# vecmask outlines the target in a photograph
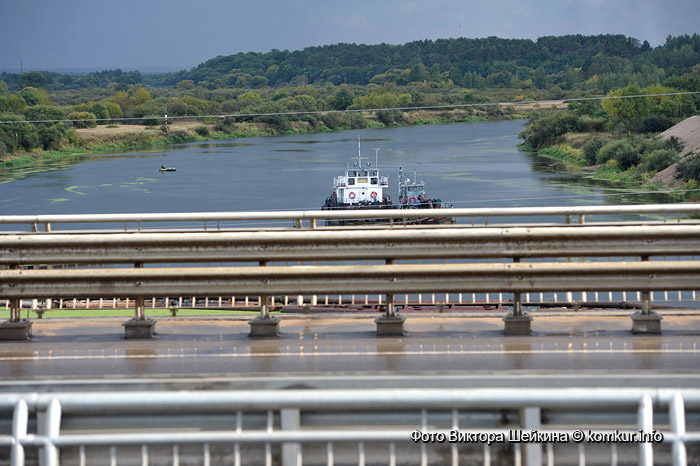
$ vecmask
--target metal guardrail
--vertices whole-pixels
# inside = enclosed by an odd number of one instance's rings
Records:
[[[49,233],[56,224],[105,224],[122,225],[123,230],[128,231],[131,223],[133,231],[141,231],[146,224],[176,224],[177,228],[186,228],[182,223],[201,224],[201,230],[218,230],[235,228],[236,223],[245,222],[252,222],[256,223],[290,221],[298,228],[302,228],[306,220],[310,228],[316,228],[321,220],[382,219],[392,220],[392,226],[402,226],[405,219],[448,217],[471,219],[471,224],[476,225],[479,220],[483,220],[483,225],[488,225],[490,219],[510,217],[526,218],[541,217],[549,217],[562,223],[576,222],[583,224],[587,216],[611,216],[632,215],[660,217],[656,220],[649,218],[644,222],[679,222],[687,217],[700,215],[700,204],[678,204],[548,207],[482,208],[418,209],[373,209],[361,211],[355,210],[316,210],[243,212],[165,213],[95,214],[67,215],[32,215],[0,216],[0,225],[26,225],[36,232],[42,228]]]
[[[162,268],[62,270],[0,270],[0,297],[8,299],[35,298],[67,298],[75,296],[95,298],[113,296],[135,298],[149,296],[176,296],[265,295],[387,294],[482,292],[596,291],[653,290],[691,290],[699,287],[700,279],[700,261],[656,262],[462,264],[411,264],[348,266],[299,266]]]
[[[354,304],[357,294],[368,304],[370,295],[377,295],[376,304],[386,306],[386,317],[394,317],[398,295],[404,295],[404,305],[409,305],[408,295],[418,295],[419,305],[423,294],[445,295],[438,303],[463,303],[462,294],[487,294],[498,294],[498,303],[513,306],[513,316],[521,316],[523,302],[531,302],[531,294],[564,293],[572,303],[574,292],[581,292],[580,302],[588,302],[590,293],[597,302],[599,293],[638,293],[642,314],[650,314],[652,292],[688,292],[694,302],[700,278],[700,225],[615,226],[387,229],[232,232],[93,233],[13,234],[0,235],[0,264],[8,267],[0,272],[0,299],[10,300],[12,321],[17,322],[22,299],[70,300],[91,298],[116,302],[116,297],[136,300],[136,318],[143,321],[146,298],[172,297],[182,306],[182,297],[214,296],[232,306],[237,296],[260,307],[261,318],[267,319],[274,302],[288,304],[290,295],[298,303],[309,296],[311,305],[329,304],[329,295],[338,296],[338,305],[346,294]],[[201,262],[216,261],[217,267],[202,267]],[[126,263],[134,268],[116,267]]]
[[[0,234],[0,265],[51,264],[178,263],[274,262],[297,261],[301,262],[376,260],[522,258],[666,256],[687,256],[700,255],[700,227],[696,225],[657,225],[653,226],[587,226],[583,228],[557,227],[460,228],[331,230],[232,232],[199,232],[83,234],[55,233],[50,235]]]
[[[111,464],[178,464],[182,461],[200,464],[257,464],[290,466],[308,464],[419,464],[423,465],[496,464],[529,465],[631,463],[643,465],[661,464],[686,465],[700,461],[698,420],[700,415],[700,390],[571,388],[565,389],[416,389],[134,392],[130,393],[40,393],[0,395],[0,461],[9,457],[11,466],[41,463],[45,466],[64,464],[87,465],[109,458]]]

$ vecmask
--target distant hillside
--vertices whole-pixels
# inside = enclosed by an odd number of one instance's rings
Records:
[[[666,44],[652,49],[648,42],[621,35],[602,35],[592,36],[574,35],[541,37],[535,41],[527,39],[504,39],[493,37],[478,39],[463,38],[415,41],[402,45],[339,44],[313,47],[298,51],[275,50],[265,53],[241,53],[213,58],[191,69],[173,73],[143,74],[138,71],[125,72],[115,70],[76,75],[42,72],[31,76],[3,73],[0,77],[13,91],[27,86],[42,87],[52,90],[94,87],[104,87],[111,83],[172,87],[185,79],[209,89],[229,87],[248,88],[289,85],[320,84],[383,85],[389,83],[400,85],[416,82],[443,84],[451,83],[466,88],[523,88],[548,89],[555,85],[564,90],[585,90],[604,93],[635,81],[642,87],[670,76],[682,77],[694,73],[700,74],[700,35],[668,37]]]

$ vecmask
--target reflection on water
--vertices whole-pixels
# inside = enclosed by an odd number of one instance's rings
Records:
[[[0,206],[3,215],[67,213],[190,212],[319,209],[331,189],[334,177],[342,175],[351,157],[357,156],[357,135],[362,139],[362,153],[374,162],[377,147],[380,167],[389,178],[389,194],[395,198],[399,165],[411,178],[414,169],[419,180],[425,181],[429,196],[462,207],[556,206],[672,202],[670,196],[632,193],[598,182],[558,173],[551,163],[517,148],[523,121],[505,121],[432,126],[403,127],[275,137],[176,145],[149,151],[82,157],[50,165],[51,171],[7,170],[0,185]],[[176,172],[160,173],[160,165],[178,168]]]
[[[244,142],[228,142],[224,141],[220,142],[216,142],[206,141],[208,142],[192,143],[185,146],[195,146],[199,148],[221,148],[244,147],[252,146],[255,144]]]
[[[592,174],[566,174],[567,168],[562,162],[544,157],[531,153],[524,153],[530,160],[530,166],[533,173],[552,176],[543,178],[552,186],[558,186],[572,192],[571,196],[580,199],[580,205],[601,205],[600,199],[604,196],[605,204],[613,205],[665,203],[672,202],[677,202],[675,198],[668,194],[645,191],[640,187],[624,187],[608,181],[592,179]],[[599,191],[602,195],[591,196],[591,194]]]

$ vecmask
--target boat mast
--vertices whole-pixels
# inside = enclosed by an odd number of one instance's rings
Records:
[[[399,166],[398,176],[397,191],[397,199],[400,205],[401,201],[401,188],[403,177],[403,171],[401,166]]]
[[[363,169],[363,164],[362,160],[363,158],[361,154],[361,150],[360,137],[358,133],[358,155],[357,159],[358,161],[355,165],[359,170]],[[369,167],[371,162],[367,162],[367,167]],[[369,160],[369,157],[363,157],[366,158]]]

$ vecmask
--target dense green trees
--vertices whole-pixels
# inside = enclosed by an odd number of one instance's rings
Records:
[[[142,74],[137,71],[108,70],[81,75],[62,75],[57,73],[33,71],[21,74],[1,73],[0,78],[15,91],[25,87],[41,87],[51,90],[104,87],[112,83],[126,86],[140,83],[153,87],[178,87],[184,90],[200,85],[210,90],[226,87],[255,88],[310,84],[359,85],[392,83],[401,86],[414,82],[429,82],[449,84],[470,88],[495,87],[529,89],[547,89],[556,86],[565,91],[575,90],[605,93],[635,82],[642,87],[661,82],[668,76],[683,77],[693,75],[693,70],[700,62],[700,34],[668,37],[664,46],[653,48],[646,42],[620,35],[541,37],[535,41],[527,39],[503,39],[492,37],[481,39],[460,38],[416,41],[401,45],[362,45],[342,43],[291,51],[272,50],[266,53],[251,52],[213,58],[191,69],[172,73]],[[696,81],[682,84],[681,87],[697,85]],[[678,89],[680,83],[668,84]]]

